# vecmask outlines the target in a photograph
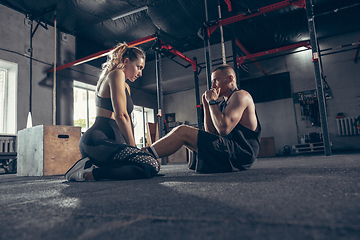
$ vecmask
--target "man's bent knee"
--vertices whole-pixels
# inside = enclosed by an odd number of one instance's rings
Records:
[[[190,126],[184,125],[180,125],[174,129],[176,135],[184,141],[186,146],[191,147],[192,150],[195,150],[197,147],[197,141],[198,129]]]
[[[172,132],[178,135],[185,135],[189,126],[185,125],[181,125],[179,126],[178,126],[172,129],[171,132]]]
[[[172,131],[176,132],[176,134],[186,136],[193,136],[196,131],[197,133],[197,129],[189,126],[187,125],[182,125],[175,127]]]

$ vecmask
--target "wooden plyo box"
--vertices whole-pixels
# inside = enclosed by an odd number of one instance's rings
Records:
[[[54,125],[41,125],[25,129],[18,132],[17,161],[17,176],[38,176],[59,175],[63,175],[75,162],[81,158],[81,155],[79,149],[79,142],[81,135],[81,127]]]

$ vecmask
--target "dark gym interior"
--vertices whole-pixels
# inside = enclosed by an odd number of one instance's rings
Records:
[[[238,0],[118,0],[64,0],[0,0],[0,163],[1,215],[0,239],[360,239],[360,55],[360,0],[260,0],[256,1]],[[124,181],[68,182],[62,177],[68,167],[62,164],[71,158],[79,159],[78,142],[80,135],[92,125],[92,95],[108,52],[120,42],[138,46],[146,52],[146,65],[141,78],[129,83],[133,101],[136,107],[132,117],[136,128],[135,135],[137,147],[142,147],[152,139],[162,137],[174,127],[184,124],[201,128],[201,94],[210,88],[209,71],[225,62],[236,69],[237,85],[252,94],[262,129],[260,154],[250,170],[215,174],[202,174],[186,169],[193,154],[184,147],[173,155],[161,160],[160,175],[151,179]],[[56,141],[51,140],[52,135],[56,135]]]

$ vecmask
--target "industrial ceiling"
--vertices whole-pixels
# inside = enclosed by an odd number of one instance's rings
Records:
[[[57,28],[61,31],[75,36],[77,44],[76,53],[76,59],[82,58],[100,51],[110,49],[120,42],[130,42],[150,35],[157,34],[165,42],[181,52],[185,52],[204,47],[204,42],[199,36],[200,29],[211,22],[215,24],[219,19],[219,3],[221,10],[221,18],[225,19],[239,14],[254,13],[260,8],[273,5],[285,1],[273,0],[206,0],[178,0],[41,0],[0,0],[0,3],[25,15],[34,20],[40,21],[49,25],[53,25],[56,12]],[[309,39],[306,11],[302,8],[294,5],[227,25],[223,27],[225,42],[236,37],[251,54],[296,43]],[[314,10],[316,29],[318,39],[360,30],[360,0],[312,0]],[[147,53],[149,60],[153,58],[153,41],[140,45]],[[220,43],[220,31],[218,27],[210,37],[210,44]],[[93,61],[88,63],[100,67],[101,61]]]

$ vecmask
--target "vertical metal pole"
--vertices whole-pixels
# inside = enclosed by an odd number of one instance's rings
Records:
[[[33,20],[31,20],[30,31],[30,65],[29,69],[30,73],[29,82],[29,111],[28,115],[27,124],[26,128],[31,128],[32,126],[32,84],[32,72],[33,68],[32,64],[33,60],[33,42],[32,44],[33,36]]]
[[[236,40],[236,34],[235,36],[236,30],[236,26],[233,22],[233,24],[231,24],[231,35],[232,43],[233,61],[233,65],[236,76],[236,83],[238,88],[240,89],[240,82],[239,69],[237,65],[237,52],[236,50],[238,46],[237,47]],[[234,10],[232,7],[231,13],[235,16],[236,14],[234,11]]]
[[[225,48],[224,39],[223,28],[224,27],[220,26],[221,41],[222,57],[222,63],[225,64],[226,64],[226,57]],[[218,0],[218,11],[219,19],[221,19],[221,10],[220,1]]]
[[[143,115],[142,113],[143,117],[143,138],[142,147],[143,147],[147,146],[145,145],[146,133],[146,124],[147,120],[146,122],[145,111],[145,107],[142,107],[143,113],[142,111]]]
[[[87,105],[86,114],[86,128],[89,129],[90,125],[89,120],[90,122],[90,111],[89,96],[89,92],[88,90],[84,90],[86,91],[86,101]],[[54,123],[53,125],[55,125]]]
[[[32,111],[32,74],[33,66],[32,67],[33,60],[33,20],[31,20],[30,31],[30,84],[29,88],[30,92],[29,99],[29,113],[33,112]]]
[[[198,73],[197,69],[198,68],[194,69],[194,75],[195,91],[196,101],[197,117],[197,121],[198,129],[201,130],[202,130],[202,121],[203,123],[202,115],[201,102],[199,86]],[[192,155],[193,159],[193,164],[195,161],[195,171],[197,171],[198,162],[197,159],[197,154],[194,150]],[[197,63],[197,59],[195,56],[193,59],[195,63],[195,66]]]
[[[161,55],[158,49],[155,51],[156,71],[157,93],[158,101],[157,100],[158,106],[158,114],[157,112],[159,127],[159,134],[160,138],[164,137],[165,135],[165,129],[163,111],[164,111],[163,88],[163,84],[161,70]],[[166,158],[161,158],[161,164],[166,164]]]
[[[207,35],[205,35],[205,53],[206,69],[207,85],[208,89],[211,89],[211,73],[212,71],[211,60],[210,43],[209,39]]]
[[[54,13],[54,65],[53,82],[53,125],[56,125],[56,84],[57,86],[56,79],[56,70],[57,62],[56,64],[57,56],[57,34],[56,17],[56,10]]]
[[[306,0],[306,10],[308,22],[308,26],[310,35],[310,40],[312,51],[312,57],[315,70],[315,75],[316,87],[318,99],[320,114],[322,131],[324,144],[325,153],[326,157],[331,155],[331,150],[330,139],[328,130],[327,117],[326,106],[324,94],[324,89],[322,77],[321,62],[320,53],[317,41],[315,26],[313,9],[312,0]]]
[[[207,28],[206,25],[203,29],[204,43],[205,55],[206,69],[207,85],[208,89],[211,89],[211,75],[212,71],[211,66],[211,55],[210,42],[209,37],[207,32]],[[205,8],[206,24],[208,24],[208,17],[207,4],[207,0],[204,0],[205,4]]]
[[[235,39],[235,28],[233,23],[232,26],[232,43],[233,59],[233,63],[236,76],[236,83],[238,88],[240,88],[240,84],[239,69],[237,65],[237,55],[236,51],[237,47]]]
[[[201,102],[199,86],[198,73],[197,69],[194,69],[194,73],[195,91],[196,101],[197,115],[197,119],[198,129],[202,129],[202,117]],[[193,59],[195,63],[196,65],[197,63],[197,59],[195,56]]]

